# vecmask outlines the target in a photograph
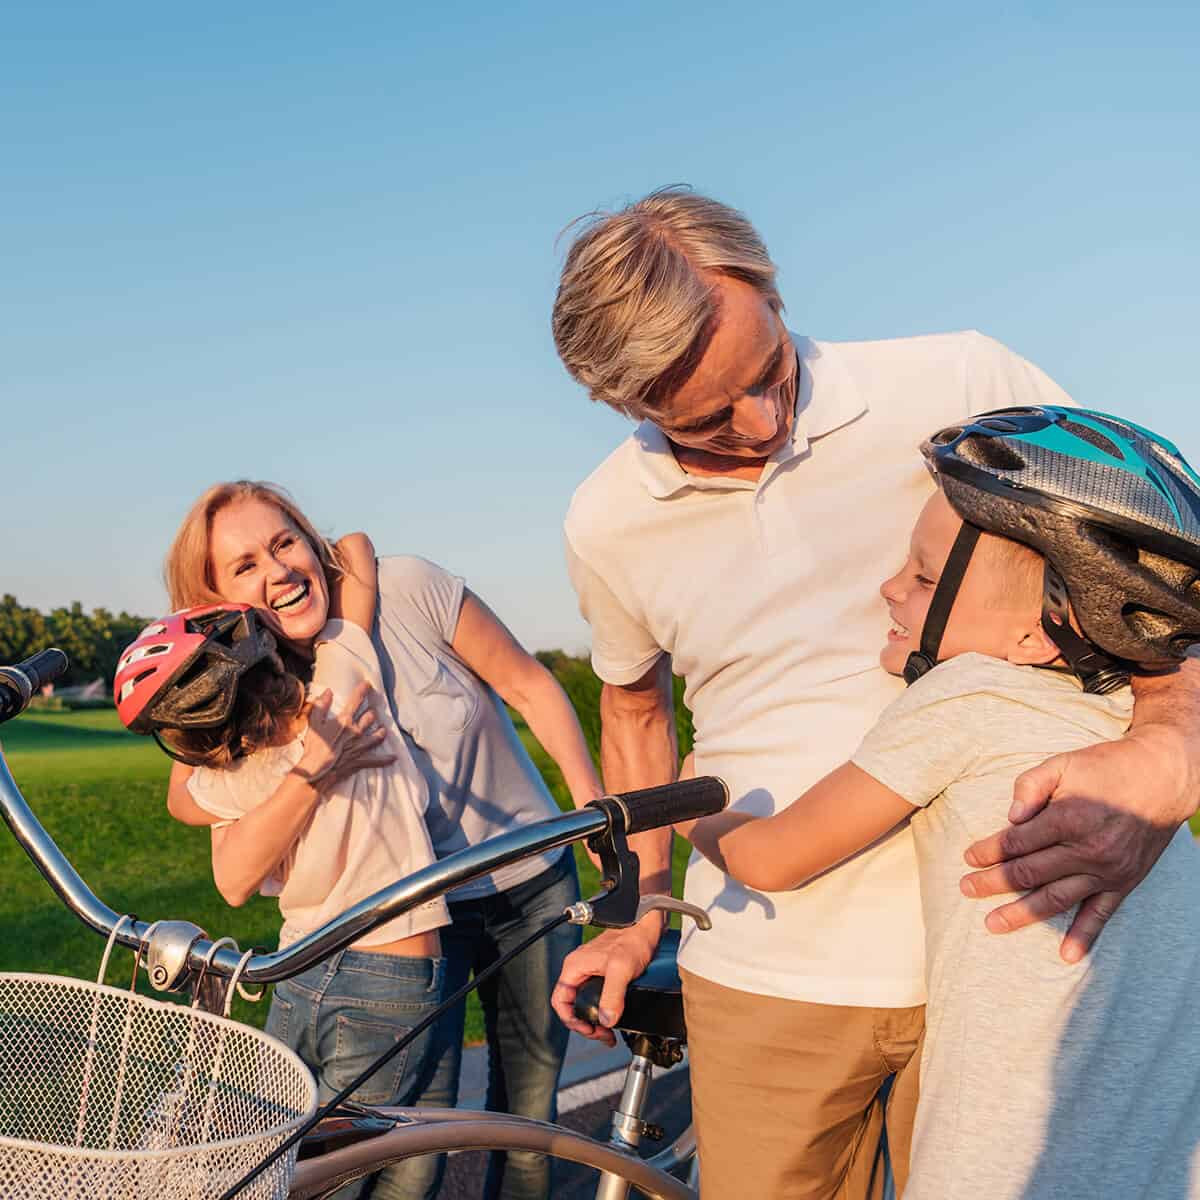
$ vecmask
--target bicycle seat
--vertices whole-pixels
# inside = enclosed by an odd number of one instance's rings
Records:
[[[680,935],[679,930],[668,930],[664,934],[656,952],[645,972],[630,984],[626,992],[624,1009],[615,1029],[627,1034],[638,1034],[687,1042],[681,987],[676,961]],[[580,1019],[595,1025],[601,1024],[599,1017],[599,1004],[603,983],[602,977],[591,977],[579,987],[574,1004],[574,1012]]]

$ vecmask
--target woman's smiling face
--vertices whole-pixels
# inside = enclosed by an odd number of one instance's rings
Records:
[[[249,604],[262,611],[271,625],[294,646],[308,647],[327,621],[329,609],[329,594],[322,565],[305,536],[276,505],[252,497],[233,501],[212,516],[209,538],[209,553],[215,589],[224,600]]]

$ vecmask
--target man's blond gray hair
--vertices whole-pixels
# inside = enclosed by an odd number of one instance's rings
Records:
[[[718,274],[741,280],[757,289],[777,312],[783,308],[775,283],[776,269],[760,236],[741,212],[680,186],[658,190],[619,211],[591,213],[574,224],[579,228],[567,253],[554,306],[552,325],[557,350],[568,371],[594,398],[635,419],[654,416],[664,402],[690,377],[710,342],[718,320],[718,298],[709,275]]]

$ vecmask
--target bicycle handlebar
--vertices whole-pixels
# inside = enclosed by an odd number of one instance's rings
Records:
[[[0,725],[23,712],[39,689],[64,674],[70,664],[66,654],[57,648],[48,648],[37,653],[15,666],[0,667]]]
[[[632,835],[717,813],[724,810],[729,798],[728,790],[723,780],[714,776],[702,776],[655,787],[625,793],[612,797],[625,812],[625,834]]]
[[[608,829],[616,807],[626,814],[626,832],[637,832],[722,809],[728,794],[722,781],[708,777],[610,797],[608,806],[588,807],[535,822],[448,856],[374,893],[312,933],[281,950],[251,956],[241,974],[247,983],[273,983],[293,976],[336,953],[375,928],[461,886],[512,863],[570,845]],[[0,814],[32,861],[68,909],[102,936],[111,937],[131,950],[146,949],[151,922],[126,920],[98,899],[39,822],[19,790],[0,751]],[[196,974],[202,969],[230,978],[242,958],[238,950],[222,947],[205,963],[216,939],[199,936],[187,950],[187,970]]]
[[[240,976],[246,983],[274,983],[295,975],[351,944],[374,928],[456,888],[524,858],[563,847],[607,829],[610,817],[600,809],[588,808],[530,824],[458,852],[374,893],[315,931],[282,950],[253,955]],[[116,942],[133,950],[146,949],[151,922],[125,920],[95,895],[42,826],[19,791],[3,756],[0,752],[0,812],[19,843],[66,907],[101,936],[115,936]],[[220,947],[207,965],[206,970],[229,978],[237,967],[242,954],[232,948]],[[216,939],[201,937],[193,942],[187,954],[187,970],[198,974]]]

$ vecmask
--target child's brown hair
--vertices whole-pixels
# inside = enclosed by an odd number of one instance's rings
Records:
[[[279,650],[285,668],[282,673],[270,662],[259,663],[244,674],[238,682],[237,696],[229,718],[222,726],[206,729],[162,729],[158,736],[171,753],[189,765],[222,769],[262,748],[285,744],[297,718],[307,710],[306,681],[312,666],[280,644]]]

